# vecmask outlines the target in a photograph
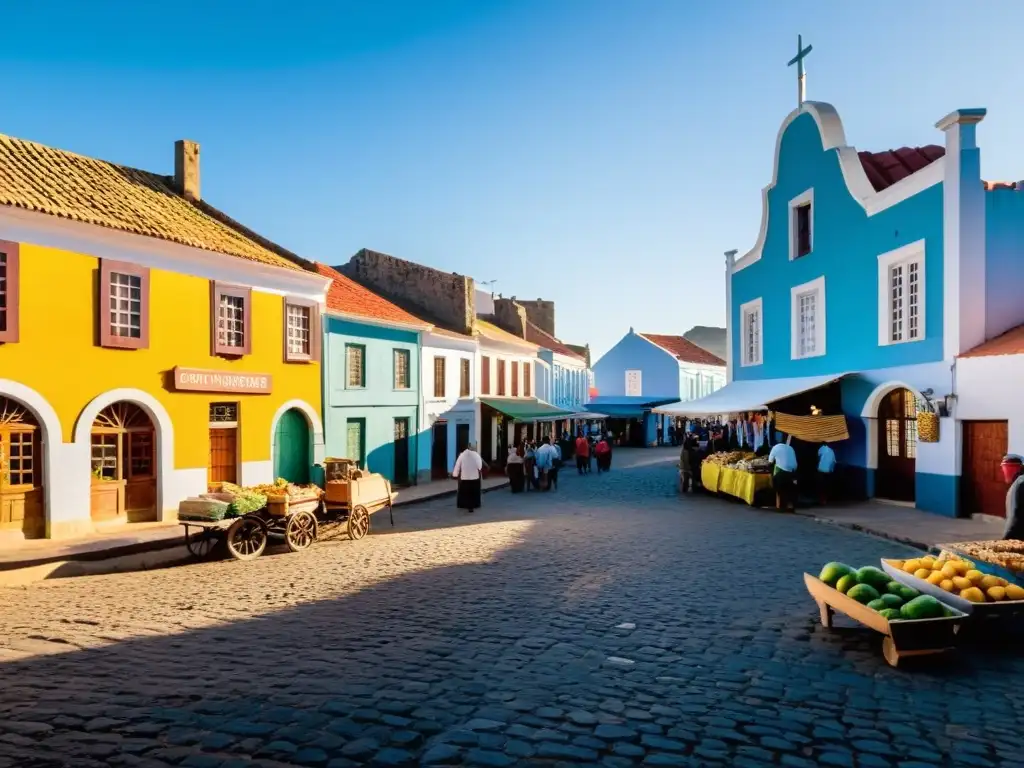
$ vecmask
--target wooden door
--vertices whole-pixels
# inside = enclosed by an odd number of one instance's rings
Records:
[[[208,467],[208,483],[212,484],[225,482],[230,483],[237,483],[238,459],[238,427],[210,427],[210,455]]]
[[[1008,450],[1008,423],[1004,421],[964,421],[963,427],[961,498],[961,512],[963,516],[982,514],[1005,517],[1005,500],[1008,486],[1003,477],[1000,465]]]
[[[24,407],[12,400],[0,396],[0,530],[19,531],[27,538],[43,538],[46,534],[44,491],[42,481],[43,459],[42,446],[39,428],[34,416]]]
[[[117,402],[102,410],[94,422],[91,435],[91,518],[97,522],[119,521],[124,522],[153,521],[157,516],[155,429],[147,413],[133,403]]]
[[[914,501],[917,439],[917,407],[916,396],[907,389],[897,389],[886,395],[878,409],[878,464],[876,478],[876,496],[897,501]]]
[[[409,418],[394,418],[393,442],[394,448],[394,482],[398,485],[407,485],[409,481]]]
[[[448,466],[448,423],[444,421],[437,421],[432,428],[431,471],[432,479],[443,479],[447,477],[450,470]]]
[[[309,484],[311,461],[309,456],[310,442],[309,427],[305,415],[297,409],[290,409],[281,416],[276,427],[274,452],[275,462],[275,478],[280,477],[297,484]]]
[[[127,432],[123,439],[122,446],[125,453],[125,473],[124,508],[128,522],[142,522],[155,521],[157,508],[154,433],[153,429],[140,429]]]

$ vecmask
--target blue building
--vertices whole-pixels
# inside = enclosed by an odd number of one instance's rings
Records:
[[[420,387],[420,333],[431,329],[429,325],[329,267],[318,265],[318,272],[333,280],[327,299],[327,310],[324,324],[323,371],[325,443],[327,456],[351,458],[370,471],[380,473],[397,485],[411,484],[417,479],[421,398]]]
[[[762,194],[764,214],[755,247],[737,259],[735,250],[726,254],[727,276],[729,386],[694,408],[702,412],[741,412],[800,396],[804,407],[830,408],[845,415],[851,437],[835,447],[847,489],[855,494],[915,503],[918,508],[948,516],[972,511],[961,503],[961,481],[973,487],[998,470],[969,458],[966,448],[979,424],[957,417],[957,369],[959,356],[1024,322],[1024,198],[1017,185],[983,183],[975,131],[986,110],[963,108],[937,122],[945,144],[861,153],[848,145],[837,111],[826,103],[806,102],[785,118],[775,140],[774,175]],[[938,435],[919,440],[917,414],[921,409],[939,415]]]
[[[670,421],[651,411],[658,406],[701,398],[723,387],[726,380],[726,362],[681,336],[639,333],[630,328],[629,332],[593,365],[593,370],[597,395],[591,398],[586,408],[609,416],[609,430],[624,443],[640,446],[650,446],[667,439]]]

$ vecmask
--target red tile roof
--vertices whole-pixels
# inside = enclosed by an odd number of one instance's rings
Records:
[[[870,152],[862,151],[858,153],[862,165],[871,183],[876,191],[880,191],[894,184],[944,156],[945,148],[937,145],[929,145],[921,147],[906,147],[880,152]]]
[[[681,336],[642,333],[638,335],[673,354],[679,361],[716,366],[725,366],[726,362],[720,358]]]
[[[1020,325],[960,355],[961,358],[974,357],[1008,355],[1024,353],[1024,325]]]
[[[328,266],[317,263],[316,270],[320,275],[333,279],[327,295],[327,308],[341,313],[375,320],[426,326],[428,324]]]
[[[526,326],[526,340],[541,347],[566,356],[581,360],[586,360],[583,356],[562,343],[557,339],[544,331],[533,323],[527,321]]]

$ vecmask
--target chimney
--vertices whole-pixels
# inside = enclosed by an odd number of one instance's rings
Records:
[[[201,200],[200,191],[199,143],[184,139],[175,142],[174,184],[177,191],[192,202]]]

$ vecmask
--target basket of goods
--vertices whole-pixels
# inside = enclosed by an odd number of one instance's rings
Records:
[[[939,417],[937,413],[932,410],[919,410],[917,413],[917,428],[919,441],[929,443],[934,443],[939,442]]]
[[[1024,588],[1013,580],[984,571],[974,562],[954,553],[945,553],[938,557],[926,556],[904,560],[884,559],[882,565],[885,571],[896,580],[920,591],[975,617],[995,617],[1002,618],[1024,616]]]
[[[291,483],[282,478],[277,478],[273,484],[256,486],[249,490],[266,496],[268,513],[275,516],[285,516],[299,512],[315,512],[319,505],[321,491],[317,486],[313,485],[302,486]]]
[[[229,502],[223,500],[198,497],[193,497],[180,501],[178,509],[178,519],[182,521],[189,521],[206,522],[223,520],[229,516]]]
[[[964,612],[893,578],[884,571],[874,566],[865,566],[858,569],[839,562],[830,562],[823,567],[818,577],[805,573],[804,580],[809,592],[818,604],[822,623],[825,627],[832,628],[834,612],[838,612],[884,635],[882,647],[885,660],[895,667],[906,657],[940,654],[954,649],[960,628],[966,617]]]

